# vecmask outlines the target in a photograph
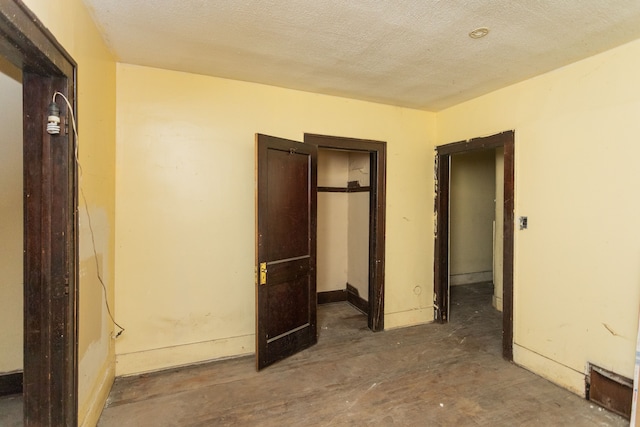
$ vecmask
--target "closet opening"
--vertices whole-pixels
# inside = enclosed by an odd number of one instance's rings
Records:
[[[326,149],[318,149],[318,190],[317,277],[318,304],[345,300],[367,316],[369,312],[369,234],[370,182],[370,155],[366,152]]]
[[[384,229],[385,207],[386,147],[385,142],[317,135],[305,134],[305,142],[318,146],[318,193],[317,280],[318,303],[346,301],[368,316],[368,328],[374,331],[384,330]]]

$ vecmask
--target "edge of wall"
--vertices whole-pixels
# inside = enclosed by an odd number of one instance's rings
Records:
[[[255,334],[233,337],[156,349],[116,355],[116,376],[127,376],[179,367],[192,364],[232,357],[238,357],[255,353]]]
[[[387,330],[393,329],[413,326],[430,323],[434,321],[433,305],[425,308],[421,308],[391,313],[385,313],[384,318],[384,329]]]
[[[544,378],[549,381],[574,393],[584,398],[585,396],[585,373],[581,373],[571,368],[561,364],[515,343],[513,345],[513,359],[516,364]]]
[[[89,427],[96,426],[101,415],[112,387],[115,377],[115,370],[112,364],[107,364],[106,368],[103,372],[102,379],[96,382],[88,395],[90,399],[86,406],[86,411],[80,413],[83,417],[79,424],[83,427]]]
[[[497,310],[501,312],[503,312],[503,299],[502,297],[498,297],[495,295],[493,295],[492,300],[492,306]]]
[[[471,284],[476,283],[491,281],[493,280],[493,271],[484,271],[482,272],[465,273],[463,274],[451,275],[450,280],[450,285],[454,286],[459,285]]]

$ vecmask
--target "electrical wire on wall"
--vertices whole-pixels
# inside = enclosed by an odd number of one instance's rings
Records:
[[[48,112],[47,132],[52,135],[56,135],[60,133],[60,110],[58,106],[55,102],[57,96],[62,97],[68,108],[69,113],[71,117],[72,125],[75,138],[74,151],[74,158],[81,178],[82,174],[82,168],[79,160],[78,153],[79,138],[73,109],[69,101],[65,95],[57,91],[53,93],[52,101],[49,105]],[[91,237],[93,253],[96,265],[96,275],[102,287],[104,296],[105,304],[108,314],[112,322],[119,330],[113,337],[118,338],[125,330],[115,319],[112,313],[109,303],[107,289],[100,271],[98,257],[95,240],[95,236],[92,224],[87,200],[82,187],[79,183],[80,194],[82,198],[87,216],[90,233]]]

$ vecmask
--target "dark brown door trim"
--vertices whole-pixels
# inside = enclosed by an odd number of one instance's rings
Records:
[[[366,152],[370,152],[371,167],[370,216],[369,237],[369,303],[368,326],[372,331],[384,331],[384,282],[385,260],[385,229],[386,207],[386,142],[349,138],[312,134],[304,134],[304,143],[315,145],[319,148],[324,148]]]
[[[436,158],[436,196],[435,201],[436,223],[436,230],[434,258],[434,269],[435,297],[434,304],[435,320],[441,323],[448,323],[449,291],[449,282],[448,280],[449,272],[449,199],[450,155],[438,155]]]
[[[504,198],[503,259],[503,357],[508,360],[513,360],[513,274],[514,252],[514,178],[515,174],[514,155],[514,131],[507,131],[496,135],[457,142],[436,147],[436,159],[435,164],[437,177],[435,207],[437,221],[435,245],[434,268],[435,316],[437,321],[444,323],[448,321],[449,269],[449,192],[450,178],[449,171],[451,155],[504,147]]]
[[[26,426],[77,426],[78,411],[77,392],[77,244],[77,175],[73,147],[75,143],[72,135],[64,133],[58,136],[51,136],[45,132],[48,105],[55,91],[62,92],[75,106],[76,92],[76,64],[50,33],[20,0],[13,0],[0,3],[0,55],[23,71],[24,232],[24,418]],[[69,117],[65,103],[59,103],[62,116]]]

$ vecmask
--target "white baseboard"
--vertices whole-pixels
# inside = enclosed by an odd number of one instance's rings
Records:
[[[418,325],[433,322],[434,318],[434,310],[432,306],[429,307],[392,313],[385,313],[384,318],[384,328],[385,330]]]
[[[582,373],[514,343],[513,350],[514,362],[518,365],[582,397],[585,397],[585,373]]]
[[[454,286],[458,285],[462,285],[482,282],[493,281],[493,271],[483,271],[483,272],[479,272],[459,274],[450,276],[450,285]]]
[[[503,299],[502,297],[498,297],[495,295],[493,295],[492,304],[495,309],[501,312],[503,311]]]
[[[219,359],[242,356],[255,353],[255,334],[241,336],[182,345],[123,354],[116,354],[116,376],[126,376],[172,368]]]

